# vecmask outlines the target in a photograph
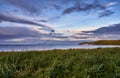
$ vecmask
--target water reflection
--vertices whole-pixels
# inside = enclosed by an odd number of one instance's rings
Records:
[[[119,45],[11,45],[13,46],[7,45],[3,45],[5,46],[0,46],[0,51],[24,51],[37,50],[47,50],[60,49],[86,49],[99,48],[107,48],[116,47],[120,47]]]

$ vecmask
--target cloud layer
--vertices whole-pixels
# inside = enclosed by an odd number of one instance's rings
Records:
[[[103,12],[107,10],[107,11],[111,11],[110,12],[109,16],[110,15],[112,11],[108,9],[110,7],[118,3],[116,2],[111,2],[111,1],[104,3],[106,2],[102,2],[105,0],[90,0],[92,1],[85,0],[87,1],[83,0],[65,0],[67,1],[63,0],[33,0],[35,1],[31,0],[3,0],[6,2],[10,5],[15,7],[21,10],[26,13],[27,12],[32,15],[39,15],[45,13],[44,11],[46,11],[46,9],[59,10],[59,13],[60,11],[62,15],[71,14],[69,13],[76,12],[81,12],[81,11],[83,12],[88,11],[86,12],[93,10],[97,10],[95,11],[99,10],[103,11]],[[108,13],[107,14],[108,16]]]
[[[113,24],[115,25],[111,25],[106,27],[102,27],[93,31],[82,31],[84,32],[80,35],[85,35],[88,39],[92,38],[90,39],[120,39],[120,24]]]
[[[54,33],[54,35],[48,34],[50,33],[45,33],[38,29],[31,28],[19,27],[0,27],[0,41],[5,42],[21,42],[19,41],[23,42],[27,42],[32,43],[36,42],[37,43],[46,41],[50,41],[55,42],[53,41],[57,42],[55,41],[59,42],[68,41],[73,41],[88,40],[106,39],[120,39],[120,24],[113,24],[115,25],[105,26],[107,27],[102,27],[98,29],[91,31],[82,31],[82,33],[77,33],[70,36],[58,33]]]
[[[40,33],[29,28],[21,27],[0,27],[0,39],[4,39],[2,40],[9,39],[19,38],[32,37],[38,37],[43,33]]]
[[[45,32],[41,30],[38,28],[24,27],[0,27],[0,42],[4,42],[2,41],[7,42],[17,42],[17,39],[19,43],[19,40],[23,40],[20,42],[34,42],[32,43],[37,42],[38,43],[42,41],[50,41],[48,40],[56,41],[61,40],[62,41],[68,38],[68,36],[66,36],[59,34],[56,33],[53,35],[50,33]]]
[[[114,6],[118,4],[116,1],[96,0],[0,0],[0,40],[4,41],[4,42],[8,41],[7,42],[13,41],[11,42],[18,41],[27,42],[25,41],[35,42],[48,40],[59,41],[71,41],[85,39],[97,39],[103,37],[101,38],[109,39],[113,37],[114,38],[119,39],[119,34],[120,34],[119,30],[120,24],[116,24],[112,26],[106,27],[101,28],[93,31],[85,31],[81,33],[78,32],[77,34],[74,32],[70,33],[69,30],[70,25],[71,27],[71,31],[76,25],[76,29],[80,28],[81,25],[78,22],[84,23],[83,26],[90,24],[91,18],[95,20],[95,24],[96,22],[97,21],[93,18],[97,16],[100,17],[109,16],[115,13],[113,9],[110,9]],[[81,15],[79,15],[83,13],[89,15],[85,21],[83,17],[86,17]],[[64,27],[60,29],[59,25],[65,25],[69,28],[64,29]],[[59,32],[59,30],[63,30],[64,31],[68,30],[68,32]],[[16,26],[21,25],[23,26],[18,27]],[[26,25],[28,26],[30,27],[26,27]],[[104,20],[103,18],[102,22]],[[43,33],[46,32],[48,33]],[[94,14],[95,12],[95,16]],[[67,18],[67,22],[66,20]]]
[[[0,12],[0,21],[3,22],[1,21],[6,22],[11,22],[16,23],[27,24],[32,25],[39,26],[46,30],[51,30],[49,31],[53,30],[53,29],[47,26],[33,21],[28,19],[19,17],[14,15],[10,13],[6,13],[2,12],[4,13]],[[45,23],[45,20],[40,20],[38,21],[43,22],[44,21]]]

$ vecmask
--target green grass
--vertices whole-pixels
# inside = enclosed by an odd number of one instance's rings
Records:
[[[1,52],[0,55],[0,78],[120,78],[120,48],[106,48],[102,49],[98,48],[100,49],[77,49],[61,50],[43,51],[37,51],[19,52],[10,52],[12,53],[6,52]]]

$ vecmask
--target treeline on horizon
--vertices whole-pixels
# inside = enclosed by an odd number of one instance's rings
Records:
[[[0,55],[0,78],[120,78],[120,48],[99,48],[97,49],[78,49],[60,50],[42,51],[37,51],[19,52],[1,52]]]

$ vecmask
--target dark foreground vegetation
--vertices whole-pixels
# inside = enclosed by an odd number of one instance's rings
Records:
[[[1,52],[0,55],[0,78],[120,78],[120,48],[108,48],[102,49],[98,48],[100,49],[78,49],[72,50],[74,49],[65,50],[61,50],[43,51],[37,51],[19,52],[10,52],[12,53],[6,52]]]
[[[99,41],[89,42],[84,42],[79,44],[86,44],[99,45],[120,45],[120,40],[97,40]]]

